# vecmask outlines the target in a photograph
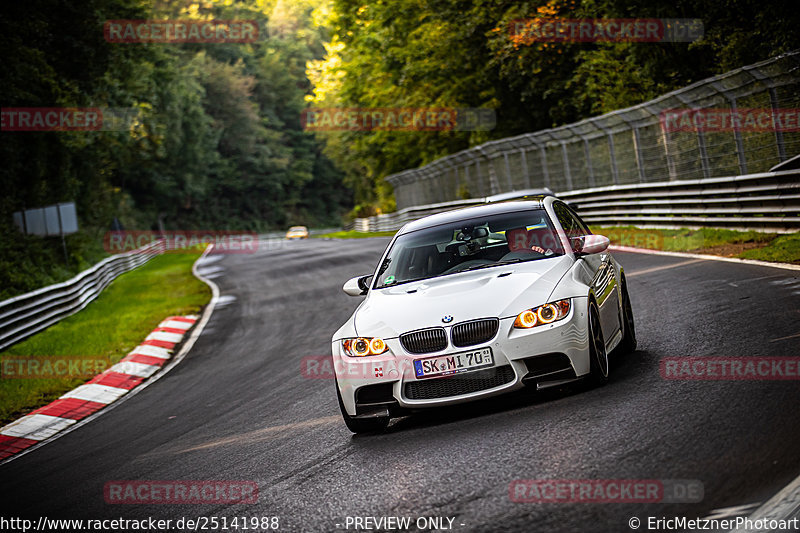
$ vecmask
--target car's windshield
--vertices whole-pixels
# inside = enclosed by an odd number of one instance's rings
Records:
[[[374,288],[382,288],[403,283],[510,263],[535,260],[561,255],[565,253],[544,209],[532,209],[523,211],[463,220],[449,224],[420,230],[399,236],[386,256],[377,273]]]

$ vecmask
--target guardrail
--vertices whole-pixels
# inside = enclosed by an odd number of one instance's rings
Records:
[[[741,176],[672,182],[606,187],[560,193],[560,197],[573,204],[586,222],[593,225],[635,225],[641,227],[677,228],[682,227],[712,227],[745,230],[774,231],[780,233],[800,231],[800,170],[789,170]]]
[[[116,277],[145,263],[155,256],[163,252],[165,247],[164,241],[157,241],[135,250],[109,257],[67,281],[46,287],[0,302],[0,351],[84,308],[100,294]]]
[[[734,229],[752,229],[782,233],[800,231],[800,169],[719,178],[611,186],[563,192],[556,195],[574,206],[587,223],[594,225],[635,225],[640,227],[677,228],[712,227]],[[434,213],[486,203],[486,197],[439,203],[406,208],[393,213],[357,219],[347,228],[364,232],[373,231],[395,231],[408,222]]]

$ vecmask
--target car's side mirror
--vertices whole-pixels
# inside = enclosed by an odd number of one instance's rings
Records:
[[[360,276],[352,278],[343,285],[343,291],[350,296],[359,296],[367,294],[369,287],[369,285],[373,277],[371,274],[367,276]]]
[[[590,234],[570,239],[570,242],[577,256],[581,256],[599,253],[604,251],[610,246],[610,241],[606,236]]]

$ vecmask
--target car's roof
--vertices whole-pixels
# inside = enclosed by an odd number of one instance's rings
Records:
[[[502,202],[512,200],[521,200],[539,196],[557,196],[548,187],[543,188],[528,189],[512,191],[498,194],[486,197],[485,202],[486,203]]]
[[[307,227],[305,226],[293,226],[289,228],[289,231],[298,230],[307,230]]]
[[[551,197],[543,197],[537,197],[527,198],[523,201],[510,201],[476,206],[449,211],[432,215],[407,223],[398,233],[398,235],[430,227],[454,223],[463,220],[506,213],[521,211],[528,209],[539,209],[543,207],[546,199]]]

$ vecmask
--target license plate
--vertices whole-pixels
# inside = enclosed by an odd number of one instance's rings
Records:
[[[482,349],[423,359],[414,360],[415,373],[417,378],[426,378],[436,376],[451,374],[493,366],[494,363],[491,349],[487,347]]]

